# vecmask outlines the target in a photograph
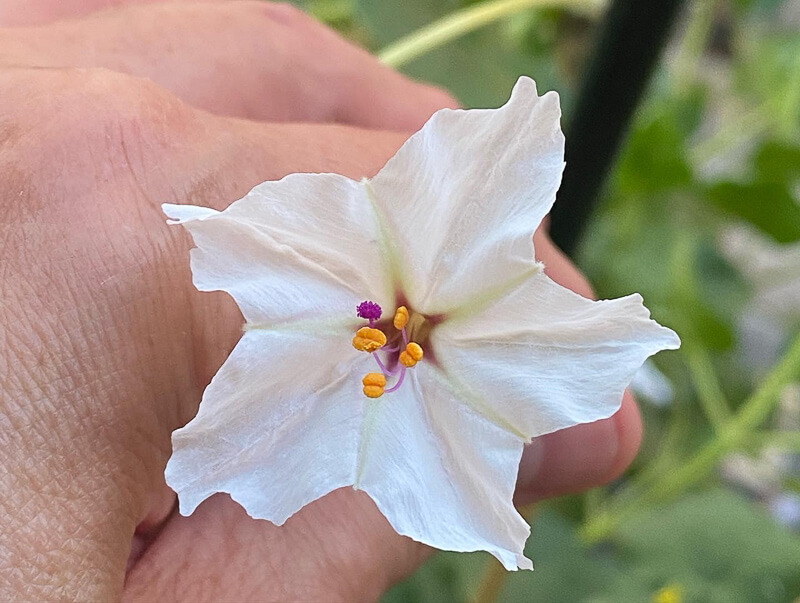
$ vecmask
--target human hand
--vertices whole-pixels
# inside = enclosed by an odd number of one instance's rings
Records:
[[[189,202],[221,208],[260,182],[294,172],[338,172],[354,178],[375,174],[407,136],[340,125],[278,124],[239,119],[342,121],[357,126],[414,129],[449,99],[441,93],[404,80],[288,7],[234,2],[135,6],[35,29],[0,30],[0,197],[2,201],[0,279],[2,449],[2,592],[6,598],[31,599],[226,600],[375,599],[393,582],[411,573],[430,551],[393,531],[366,495],[341,489],[301,510],[282,527],[251,519],[226,496],[215,496],[188,518],[173,514],[175,496],[162,480],[172,431],[194,416],[202,390],[240,337],[242,317],[225,293],[199,294],[192,288],[187,259],[191,242],[180,230],[166,228],[159,204]],[[613,418],[537,438],[524,453],[517,496],[519,503],[600,484],[618,475],[634,456],[641,432],[635,405],[628,398]],[[536,250],[554,279],[588,296],[588,284],[540,232]],[[335,78],[320,92],[320,65],[358,64],[358,92],[347,78]],[[270,43],[293,59],[276,66],[268,60]],[[246,61],[248,69],[224,69]],[[131,75],[149,76],[157,85]]]

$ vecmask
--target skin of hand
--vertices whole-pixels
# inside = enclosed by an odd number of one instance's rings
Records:
[[[366,495],[345,487],[305,507],[281,527],[252,519],[225,495],[212,496],[190,518],[175,514],[175,497],[162,478],[172,431],[194,417],[203,389],[241,336],[242,316],[225,293],[198,293],[192,286],[187,254],[193,243],[183,230],[166,226],[160,203],[192,203],[221,209],[258,183],[294,172],[336,172],[355,178],[373,175],[434,109],[455,104],[445,93],[400,77],[290,6],[249,2],[131,4],[92,14],[99,2],[68,2],[75,19],[0,30],[0,401],[0,599],[168,601],[375,600],[393,583],[413,573],[431,550],[395,533]],[[628,394],[614,417],[537,438],[524,452],[516,494],[518,504],[599,485],[617,477],[634,458],[642,433],[636,404]],[[552,278],[589,297],[589,284],[542,232],[535,234],[536,250]],[[28,6],[39,22],[67,16],[59,2],[31,2]]]

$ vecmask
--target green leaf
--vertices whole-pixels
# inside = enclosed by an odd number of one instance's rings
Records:
[[[626,195],[662,193],[669,190],[688,187],[692,181],[692,174],[684,153],[685,139],[676,114],[659,113],[649,120],[639,125],[631,135],[620,161],[616,176],[620,192]]]
[[[607,556],[594,555],[587,551],[576,535],[575,525],[553,510],[547,509],[535,518],[532,524],[532,534],[526,547],[526,555],[533,559],[536,569],[532,572],[518,572],[508,575],[505,588],[500,597],[502,603],[541,601],[553,603],[581,601],[592,595],[609,589],[615,572],[619,571],[614,559]]]
[[[706,193],[711,202],[724,211],[748,222],[781,244],[800,240],[800,207],[785,186],[772,182],[765,181],[749,184],[740,184],[732,182],[724,182],[711,186]]]
[[[577,525],[551,507],[546,507],[534,519],[525,554],[535,561],[535,572],[509,572],[499,599],[501,603],[544,601],[549,603],[647,601],[662,588],[673,585],[682,590],[686,603],[780,603],[792,601],[800,592],[800,538],[782,529],[760,508],[742,497],[723,489],[687,496],[667,507],[641,511],[620,528],[612,546],[586,547],[577,536]],[[426,603],[430,601],[464,602],[472,600],[479,580],[489,559],[487,555],[443,553],[437,555],[414,576],[391,591],[382,599],[383,603]]]
[[[651,593],[666,584],[677,583],[683,587],[688,601],[731,603],[792,601],[800,592],[800,538],[782,529],[762,510],[743,498],[728,491],[718,489],[686,497],[667,508],[645,511],[623,526],[615,542],[619,547],[619,557],[628,560],[629,565],[621,586],[627,586],[631,577]]]
[[[741,60],[736,65],[736,82],[738,87],[768,120],[774,133],[790,139],[795,139],[800,133],[800,38],[795,27],[775,30],[769,35],[758,35],[759,28],[743,24],[739,46]]]
[[[778,184],[785,183],[791,185],[800,179],[800,147],[769,140],[759,150],[756,157],[756,168],[759,181]]]
[[[457,603],[469,601],[477,583],[483,573],[486,563],[490,561],[487,553],[465,553],[439,552],[430,559],[416,574],[388,591],[381,600],[381,603],[426,603],[434,601],[444,601]]]
[[[382,2],[378,0],[355,0],[355,13],[369,28],[377,43],[383,46],[430,23],[440,17],[448,13],[461,8],[462,4],[459,0],[441,0],[434,2],[427,2],[423,0],[409,0],[402,2]]]
[[[689,322],[688,332],[697,339],[699,343],[714,351],[721,351],[730,349],[734,342],[733,327],[718,316],[705,302],[697,301],[691,307],[687,305],[678,309],[683,313],[683,319]],[[681,330],[681,336],[687,337],[687,332]]]

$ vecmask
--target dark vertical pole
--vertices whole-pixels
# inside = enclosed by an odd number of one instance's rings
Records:
[[[584,80],[571,122],[566,126],[566,166],[563,182],[551,215],[550,232],[555,242],[569,254],[573,252],[589,219],[599,193],[636,107],[667,40],[671,27],[682,4],[683,0],[614,0],[611,5]]]

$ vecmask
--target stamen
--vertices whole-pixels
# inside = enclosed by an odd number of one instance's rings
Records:
[[[377,353],[372,353],[373,357],[376,361],[382,372],[386,375],[386,374],[390,375],[394,375],[399,371],[396,369],[389,369],[381,360]]]
[[[371,353],[385,345],[387,341],[386,335],[378,329],[370,327],[361,327],[353,339],[352,343],[355,348],[360,351],[365,351]]]
[[[395,385],[388,389],[383,392],[386,393],[391,393],[395,391],[401,387],[403,383],[405,375],[407,371],[406,367],[403,367],[398,380]]]
[[[409,312],[405,306],[401,306],[397,308],[393,321],[394,327],[398,330],[404,329],[407,324],[409,320]]]
[[[402,335],[402,343],[398,342],[390,348],[383,348],[387,343],[387,336],[383,331],[375,327],[375,322],[380,318],[382,311],[379,305],[374,302],[367,300],[357,306],[358,316],[369,321],[369,325],[359,329],[353,339],[353,345],[357,350],[371,353],[381,372],[377,373],[370,373],[363,378],[364,394],[371,398],[377,398],[386,393],[397,391],[403,384],[407,370],[415,366],[423,357],[423,348],[417,343],[409,340],[408,325],[411,318],[408,309],[404,306],[397,307],[392,323],[394,327]],[[387,354],[392,354],[402,350],[397,358],[397,366],[389,369],[377,352],[382,348]],[[390,389],[385,389],[388,376],[398,376],[395,383]]]
[[[362,380],[364,394],[368,397],[373,398],[377,398],[383,395],[386,382],[386,376],[380,373],[368,373]]]
[[[399,361],[408,368],[415,366],[423,357],[423,350],[416,342],[411,342],[407,344],[405,351],[400,354]]]

